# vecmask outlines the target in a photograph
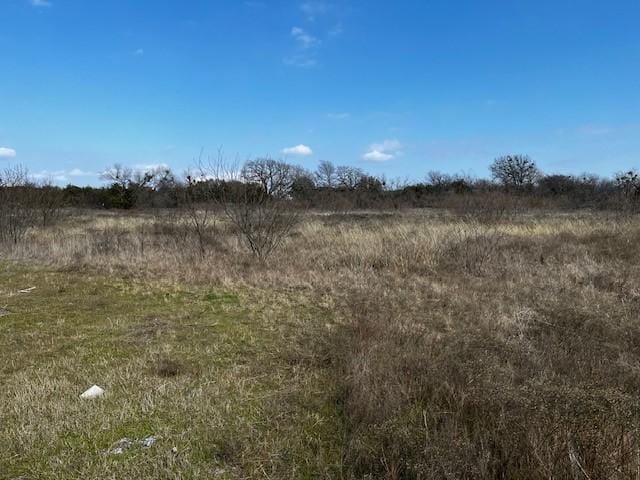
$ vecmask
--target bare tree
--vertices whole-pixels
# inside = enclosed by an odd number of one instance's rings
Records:
[[[331,162],[327,161],[322,161],[319,165],[315,173],[318,185],[318,186],[326,188],[334,188],[336,185],[336,168]]]
[[[631,171],[616,174],[615,179],[616,185],[626,198],[635,200],[640,198],[640,175],[634,170],[629,170]]]
[[[493,178],[501,183],[508,188],[520,188],[532,186],[541,174],[534,161],[528,155],[507,155],[496,159],[490,167]]]
[[[338,187],[350,190],[354,190],[366,175],[362,169],[354,167],[348,166],[338,166],[335,171],[336,182]]]
[[[105,181],[114,184],[116,184],[124,188],[129,188],[133,182],[134,173],[132,169],[117,163],[111,167],[107,169],[101,173],[100,178]]]
[[[220,206],[224,214],[234,227],[251,252],[261,261],[266,260],[282,243],[291,233],[300,220],[301,214],[292,204],[289,193],[297,172],[295,168],[281,162],[247,162],[241,169],[235,164],[227,164],[219,153],[217,161],[210,162],[206,165],[200,164],[201,178],[205,179],[211,191],[210,195]]]
[[[115,164],[101,173],[101,179],[110,183],[110,193],[115,207],[128,209],[135,207],[143,196],[148,197],[151,192],[156,190],[164,182],[168,182],[175,181],[169,168],[164,166],[154,167],[144,170],[135,169],[119,164]]]
[[[265,158],[248,161],[243,167],[241,173],[242,179],[248,182],[259,184],[266,194],[274,197],[285,198],[289,196],[294,182],[299,173],[300,168],[281,161],[277,161],[269,158]]]

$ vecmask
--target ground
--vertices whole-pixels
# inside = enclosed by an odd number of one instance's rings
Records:
[[[330,370],[323,365],[305,361],[305,331],[326,327],[323,312],[295,304],[274,292],[270,297],[247,289],[235,291],[197,287],[179,288],[171,284],[4,264],[0,273],[0,384],[0,438],[0,478],[66,479],[109,478],[308,478],[335,477],[340,470],[341,448],[334,386]],[[108,454],[109,447],[122,438],[141,439],[153,434],[160,440],[149,450],[134,448],[121,455]],[[83,400],[78,396],[95,382],[107,390],[103,399]],[[28,294],[18,291],[34,287]]]
[[[523,210],[518,204],[469,211],[420,210],[391,212],[305,213],[294,233],[264,262],[254,258],[236,229],[219,214],[207,229],[203,252],[187,218],[174,211],[128,212],[71,212],[57,225],[32,230],[22,244],[0,247],[0,479],[198,478],[271,479],[302,478],[420,480],[640,478],[640,222],[636,214],[617,212]],[[133,448],[121,455],[105,454],[121,438],[139,440],[150,435],[161,438],[151,449]],[[84,402],[78,395],[95,383],[107,389],[104,398]]]

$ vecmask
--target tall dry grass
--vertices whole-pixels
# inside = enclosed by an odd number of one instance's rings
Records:
[[[640,364],[640,250],[640,223],[636,217],[602,213],[560,214],[532,214],[457,216],[439,211],[413,211],[394,214],[342,215],[308,214],[304,222],[265,263],[256,263],[231,226],[221,218],[208,233],[204,257],[188,228],[165,211],[154,214],[81,214],[62,225],[33,232],[28,240],[3,254],[18,261],[180,282],[210,283],[282,290],[324,308],[335,319],[331,328],[310,332],[308,355],[334,365],[347,447],[344,453],[348,475],[355,478],[473,479],[542,478],[640,478],[639,414]]]

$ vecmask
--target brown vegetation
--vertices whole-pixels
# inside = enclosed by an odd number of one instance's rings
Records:
[[[507,207],[496,192],[496,208],[464,205],[454,213],[443,210],[418,210],[393,213],[329,214],[309,212],[264,262],[256,262],[233,223],[222,211],[215,212],[215,235],[201,237],[171,213],[80,213],[60,224],[28,233],[24,242],[5,251],[5,258],[40,265],[196,284],[204,283],[283,294],[325,312],[300,340],[305,349],[288,352],[293,363],[330,365],[338,393],[335,399],[344,433],[343,478],[488,479],[526,478],[537,479],[640,478],[639,414],[640,362],[640,249],[640,221],[634,216],[617,213],[557,213]],[[159,357],[151,369],[162,377],[179,376],[185,366],[171,358]]]

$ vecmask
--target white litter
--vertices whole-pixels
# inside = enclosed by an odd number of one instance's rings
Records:
[[[157,440],[158,439],[154,436],[150,436],[146,438],[141,442],[142,448],[146,449],[151,447]]]
[[[93,385],[93,386],[81,394],[80,397],[84,399],[93,399],[102,396],[104,393],[104,389],[103,389],[97,385]]]
[[[113,444],[107,452],[108,454],[119,455],[123,454],[124,452],[128,450],[133,446],[133,442],[128,438],[124,438]]]
[[[31,287],[26,289],[20,290],[19,289],[19,293],[29,293],[33,292],[36,288],[37,287]]]

